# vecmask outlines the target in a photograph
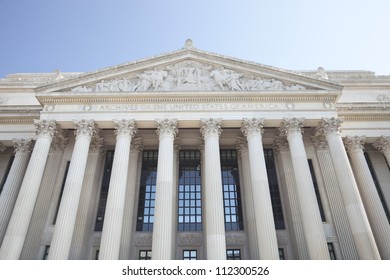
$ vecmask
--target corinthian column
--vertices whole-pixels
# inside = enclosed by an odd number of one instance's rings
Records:
[[[293,119],[284,119],[280,129],[281,133],[287,136],[292,160],[296,183],[299,206],[308,253],[310,259],[329,259],[329,254],[321,218],[310,171],[302,137],[304,119],[291,118]]]
[[[270,260],[275,259],[279,259],[277,240],[272,208],[269,186],[265,161],[264,156],[262,141],[263,123],[263,119],[254,119],[244,119],[243,124],[241,129],[246,138],[248,143],[249,159],[250,173],[253,201],[255,201],[254,206],[254,211],[258,245],[260,259],[266,259]]]
[[[390,136],[384,137],[386,136],[381,136],[373,145],[374,147],[384,154],[384,155],[389,166],[390,166]]]
[[[344,141],[346,147],[351,160],[351,162],[358,184],[359,191],[362,198],[371,227],[382,259],[390,259],[390,226],[388,221],[379,196],[365,157],[364,152],[365,137],[354,136],[356,137],[347,137]]]
[[[173,186],[174,162],[173,163],[174,155],[174,139],[178,131],[177,126],[177,121],[175,120],[164,119],[164,120],[157,120],[158,125],[157,132],[159,136],[159,146],[157,172],[156,185],[156,192],[155,209],[152,244],[152,259],[157,260],[168,260],[173,259],[172,240],[171,236],[174,219],[172,215],[173,211],[173,205],[172,200],[175,199]]]
[[[226,244],[224,222],[224,214],[222,188],[221,167],[220,162],[219,139],[221,132],[221,119],[208,119],[206,120],[201,120],[201,128],[200,130],[204,139],[204,160],[205,190],[206,242],[207,243],[206,256],[208,260],[226,260]]]
[[[119,259],[124,260],[130,259],[131,249],[132,229],[134,217],[133,216],[136,193],[136,188],[139,178],[138,174],[139,168],[138,169],[140,155],[143,149],[141,138],[135,138],[132,142],[130,151],[130,155],[128,173],[127,188],[126,192],[125,205],[122,230],[121,242],[119,255]]]
[[[76,220],[82,187],[91,139],[97,130],[94,120],[82,120],[80,121],[74,121],[76,140],[73,151],[67,176],[62,197],[54,230],[48,259],[68,259]]]
[[[34,124],[38,135],[29,163],[23,179],[15,205],[0,251],[0,259],[19,259],[27,233],[30,221],[34,208],[47,159],[52,140],[58,128],[54,120],[46,121],[48,120],[34,120]]]
[[[109,187],[102,234],[99,255],[99,259],[108,259],[117,260],[119,255],[121,236],[126,194],[127,179],[131,141],[137,130],[134,120],[114,120],[115,125],[116,143],[115,151]]]
[[[336,175],[339,183],[341,195],[344,203],[356,248],[360,259],[380,259],[380,257],[369,222],[368,221],[358,189],[343,143],[340,133],[342,121],[336,118],[332,118],[326,119],[322,119],[320,128],[318,129],[318,133],[325,135],[329,148]]]
[[[14,139],[13,141],[14,145],[15,153],[14,159],[10,170],[3,188],[3,190],[0,196],[0,245],[1,245],[9,221],[15,204],[23,178],[25,172],[27,167],[33,145],[32,139]]]

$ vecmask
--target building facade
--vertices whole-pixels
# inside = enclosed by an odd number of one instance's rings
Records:
[[[326,259],[390,259],[390,109],[390,76],[378,76],[368,71],[290,71],[198,50],[188,39],[183,48],[173,52],[87,73],[30,73],[12,74],[0,80],[0,259]]]

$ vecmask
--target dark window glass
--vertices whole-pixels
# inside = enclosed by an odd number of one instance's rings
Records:
[[[98,260],[99,259],[99,255],[100,251],[98,248],[95,252],[95,260]]]
[[[62,182],[59,198],[58,199],[56,208],[55,213],[53,219],[53,224],[55,224],[57,218],[60,205],[63,194],[64,189],[67,176],[69,168],[70,162],[71,161],[67,161],[65,171]]]
[[[240,187],[238,167],[237,158],[237,150],[221,150],[220,153],[221,165],[222,181],[224,205],[225,223],[225,230],[244,230],[243,219]]]
[[[377,191],[383,207],[387,218],[389,223],[390,223],[390,213],[389,208],[387,204],[380,186],[378,179],[374,170],[373,167],[372,163],[367,153],[364,153],[366,160],[368,166],[372,177]]]
[[[241,260],[241,250],[239,249],[227,249],[226,252],[227,256],[227,260]]]
[[[137,223],[136,228],[137,231],[152,231],[153,229],[154,217],[155,203],[156,185],[157,169],[158,151],[152,150],[154,151],[144,151],[142,159],[142,167],[139,198],[138,203]]]
[[[196,150],[184,150],[179,152],[179,173],[178,196],[178,231],[202,231],[202,211],[201,188],[200,165],[200,152]]]
[[[331,260],[335,260],[337,259],[336,256],[334,249],[333,243],[327,243],[328,247],[328,249],[330,257]]]
[[[95,225],[95,231],[102,231],[104,219],[105,210],[107,199],[110,179],[114,155],[114,150],[110,150],[106,152],[106,153],[102,183],[98,207],[96,220]]]
[[[151,260],[152,255],[152,251],[150,250],[140,250],[139,253],[139,260]]]
[[[308,162],[312,179],[314,187],[316,197],[321,217],[322,222],[325,222],[326,220],[324,210],[321,199],[317,182],[314,170],[313,164],[311,159],[308,159]]]
[[[49,259],[48,258],[50,247],[51,246],[47,245],[46,244],[44,254],[42,259],[45,260]]]
[[[0,185],[0,195],[2,191],[6,181],[11,168],[14,160],[14,155],[12,155],[9,160],[3,177]]]
[[[275,226],[276,229],[285,229],[285,225],[284,221],[282,205],[277,177],[276,167],[275,163],[274,154],[272,149],[264,149],[264,153],[268,179],[271,199]]]
[[[282,248],[278,248],[279,255],[279,259],[281,260],[285,260],[285,258],[284,249]]]
[[[197,260],[197,250],[183,250],[183,260]]]

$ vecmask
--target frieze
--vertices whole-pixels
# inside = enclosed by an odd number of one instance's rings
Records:
[[[283,104],[277,103],[206,103],[202,104],[192,103],[170,104],[163,104],[158,104],[86,104],[81,107],[82,111],[150,111],[242,111],[265,110],[286,110]]]
[[[125,76],[112,79],[101,80],[94,84],[90,85],[82,85],[72,88],[71,91],[80,93],[95,92],[137,92],[160,91],[257,91],[280,90],[297,91],[306,89],[304,86],[296,84],[287,84],[279,80],[273,78],[246,76],[242,73],[220,66],[216,67],[194,61],[186,61],[172,65],[168,65],[163,68],[156,68],[136,74],[135,77]]]

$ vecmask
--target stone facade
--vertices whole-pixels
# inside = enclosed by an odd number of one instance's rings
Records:
[[[197,259],[226,259],[228,251],[239,252],[240,259],[390,259],[390,227],[389,223],[390,191],[390,76],[378,76],[368,71],[327,71],[322,68],[312,71],[290,71],[199,50],[188,40],[183,48],[169,53],[87,73],[31,73],[11,74],[0,80],[0,259],[138,259],[142,252],[151,251],[152,259],[181,259],[188,250],[196,251]],[[201,178],[201,212],[198,230],[178,230],[178,211],[181,151],[196,151],[200,153],[199,165],[195,167]],[[232,230],[226,227],[226,201],[222,176],[224,163],[220,159],[223,150],[236,151],[238,172],[243,226]],[[153,231],[139,230],[139,207],[145,151],[158,151],[156,171]],[[271,182],[277,181],[284,227],[277,227]],[[276,177],[271,179],[266,159],[266,151],[272,153]],[[95,222],[99,220],[100,211],[105,215],[102,229],[96,229]],[[106,194],[107,205],[100,209],[101,194]],[[113,164],[107,169],[106,165],[111,155]],[[109,168],[110,180],[104,177]]]

